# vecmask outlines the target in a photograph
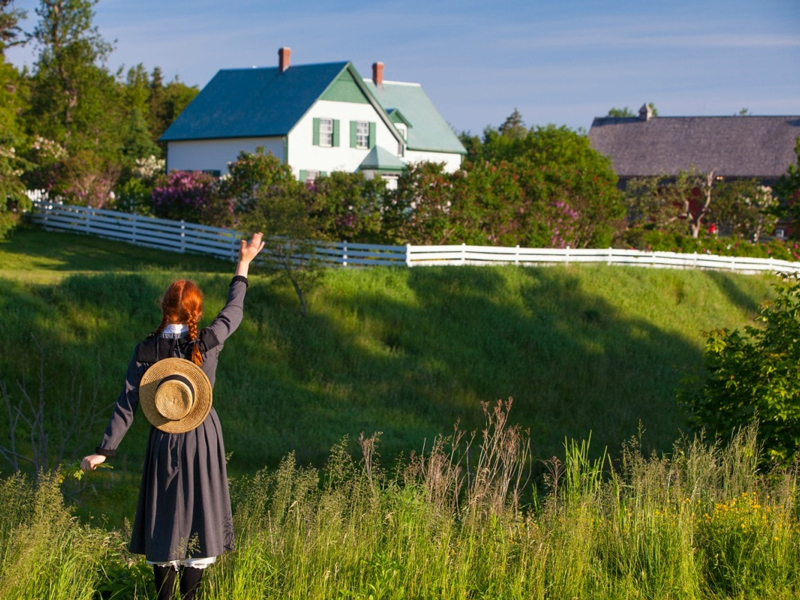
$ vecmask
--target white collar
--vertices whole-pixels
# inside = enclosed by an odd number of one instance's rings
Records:
[[[177,339],[182,337],[188,334],[189,330],[188,326],[184,324],[167,324],[164,329],[160,335],[165,338]]]

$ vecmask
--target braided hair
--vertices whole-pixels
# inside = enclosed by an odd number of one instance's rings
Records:
[[[190,360],[197,365],[202,365],[203,359],[197,342],[198,338],[197,324],[202,315],[203,294],[195,283],[190,280],[182,279],[174,282],[168,287],[161,300],[162,319],[154,334],[157,335],[163,332],[168,324],[186,324],[189,329],[189,339],[193,341]]]

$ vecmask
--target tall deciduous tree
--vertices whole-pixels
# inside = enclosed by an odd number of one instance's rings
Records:
[[[112,49],[93,24],[95,0],[42,0],[36,12],[40,19],[32,35],[40,51],[31,82],[31,99],[27,117],[30,132],[62,146],[66,153],[59,166],[53,189],[70,196],[73,201],[102,206],[118,177],[121,145],[122,115],[118,86],[104,64]]]
[[[8,47],[24,43],[26,39],[17,23],[26,13],[14,8],[12,0],[0,0],[0,238],[15,224],[19,215],[19,211],[27,206],[28,202],[21,176],[28,163],[19,156],[18,148],[25,140],[19,118],[24,103],[25,87],[25,80],[13,66],[5,61],[4,50]]]
[[[688,171],[682,171],[673,177],[664,175],[631,179],[627,184],[625,196],[628,209],[629,222],[634,227],[647,227],[660,230],[681,233],[688,233],[696,239],[707,222],[708,215],[712,208],[712,200],[714,196],[715,178],[714,171],[707,173],[700,173],[692,169]]]
[[[782,175],[775,185],[775,191],[786,208],[786,212],[789,218],[797,224],[800,220],[800,137],[798,137],[795,144],[796,163],[789,165],[786,173]]]
[[[242,152],[236,161],[229,166],[230,176],[222,182],[220,193],[222,198],[227,200],[237,213],[242,214],[242,224],[249,230],[265,232],[265,251],[262,256],[265,263],[276,268],[290,281],[300,302],[302,313],[308,314],[308,293],[317,281],[320,273],[314,254],[314,247],[311,241],[317,234],[311,220],[309,205],[309,192],[304,184],[297,180],[289,167],[271,154],[266,154],[263,147],[259,147],[254,154]]]

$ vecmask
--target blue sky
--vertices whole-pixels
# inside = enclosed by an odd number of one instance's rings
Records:
[[[243,0],[99,0],[95,22],[104,38],[116,44],[108,65],[113,68],[141,63],[149,70],[159,65],[167,78],[203,87],[219,69],[277,65],[278,47],[291,47],[293,65],[351,60],[362,76],[370,76],[372,62],[384,61],[386,80],[420,82],[446,119],[458,131],[482,132],[486,125],[497,126],[517,107],[527,126],[553,124],[588,130],[594,117],[605,115],[610,107],[629,107],[635,111],[645,102],[654,102],[661,116],[732,115],[743,108],[760,115],[800,115],[800,0],[637,0],[493,0],[409,0],[401,1]],[[10,50],[7,58],[19,65],[34,62],[34,50]],[[24,27],[32,30],[36,20],[34,0],[17,0],[16,6],[29,12]]]

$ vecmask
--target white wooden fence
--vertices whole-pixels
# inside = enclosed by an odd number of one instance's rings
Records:
[[[619,249],[578,249],[520,248],[455,245],[423,246],[393,246],[337,242],[315,242],[315,258],[327,265],[345,267],[442,265],[484,265],[495,264],[540,265],[586,263],[600,263],[665,268],[713,269],[749,273],[763,272],[800,273],[800,262],[778,260],[667,252],[647,252]],[[31,218],[46,229],[88,234],[171,251],[200,253],[234,261],[238,258],[239,241],[245,235],[233,230],[99,209],[35,200]]]

